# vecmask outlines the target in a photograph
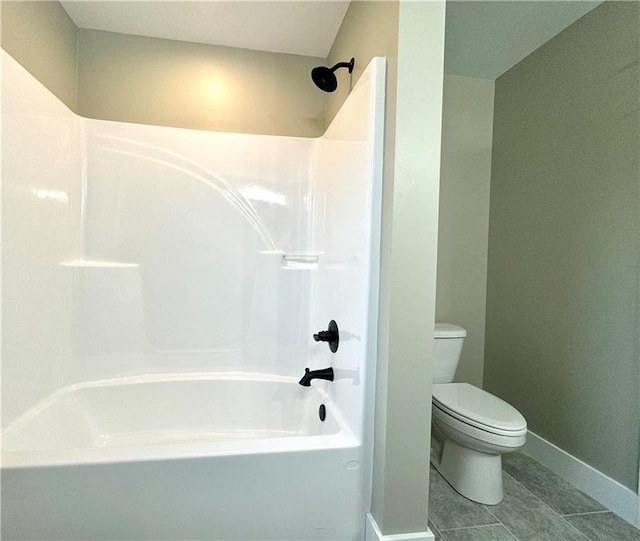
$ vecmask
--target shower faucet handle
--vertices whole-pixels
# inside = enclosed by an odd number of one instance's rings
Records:
[[[335,332],[330,330],[325,330],[327,331],[320,331],[317,333],[313,335],[314,340],[317,341],[323,341],[330,342],[335,339]]]
[[[330,350],[335,353],[337,351],[339,344],[339,332],[338,327],[335,321],[331,320],[328,326],[328,330],[319,331],[318,333],[313,334],[313,337],[316,342],[324,341],[322,342],[328,342]]]

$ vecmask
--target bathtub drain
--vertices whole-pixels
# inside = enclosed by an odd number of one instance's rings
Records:
[[[319,417],[321,421],[325,421],[326,415],[326,409],[324,404],[321,404],[319,408]]]

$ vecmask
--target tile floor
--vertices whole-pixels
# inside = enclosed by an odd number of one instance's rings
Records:
[[[521,453],[503,454],[504,486],[505,498],[499,505],[487,506],[470,501],[455,492],[441,476],[431,467],[429,514],[429,526],[439,541],[640,541],[640,531],[623,520],[531,458]]]

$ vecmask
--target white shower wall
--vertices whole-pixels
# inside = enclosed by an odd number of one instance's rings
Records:
[[[311,139],[207,132],[83,119],[74,115],[3,51],[3,262],[3,424],[10,423],[58,388],[76,383],[142,374],[233,371],[301,377],[306,365],[312,369],[333,366],[337,374],[330,393],[354,433],[361,432],[369,326],[377,308],[371,295],[372,225],[374,221],[376,169],[373,149],[381,142],[373,129],[373,114],[382,115],[382,89],[372,92],[372,83],[384,81],[382,60],[375,60],[323,138]],[[341,329],[341,345],[336,355],[312,340],[311,333],[325,328],[330,319],[336,319]],[[376,243],[372,263],[377,264]]]
[[[370,286],[377,283],[377,270],[379,266],[379,239],[382,176],[380,156],[382,152],[382,128],[375,125],[376,109],[384,103],[384,59],[373,59],[369,69],[365,72],[322,138],[318,140],[313,188],[314,196],[312,250],[320,254],[318,269],[313,275],[311,287],[311,319],[313,328],[323,329],[332,318],[337,321],[340,331],[340,346],[335,354],[328,354],[326,345],[318,344],[310,348],[310,367],[314,369],[333,366],[336,379],[332,385],[332,395],[344,413],[346,423],[355,434],[361,435],[365,394],[361,390],[373,376],[371,359],[375,357],[375,330],[368,325],[377,318],[378,302],[377,289]]]
[[[308,274],[283,270],[282,255],[310,253],[311,159],[317,140],[219,133],[86,120],[87,192],[84,218],[85,259],[92,262],[74,270],[87,283],[101,286],[80,288],[78,328],[82,330],[76,342],[83,358],[91,358],[91,372],[81,377],[95,379],[136,373],[233,370],[289,375],[301,373],[301,361],[308,345]],[[109,262],[109,269],[97,262]]]
[[[2,362],[2,421],[3,427],[56,389],[70,383],[68,365],[73,349],[69,332],[71,325],[71,286],[68,273],[58,265],[60,261],[77,258],[81,250],[79,232],[82,188],[81,179],[81,145],[80,120],[7,54],[2,51]]]

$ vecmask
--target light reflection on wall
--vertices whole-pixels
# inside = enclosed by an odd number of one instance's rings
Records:
[[[231,76],[223,70],[213,68],[210,66],[204,67],[200,66],[187,78],[183,82],[191,85],[191,95],[193,102],[203,109],[203,113],[215,111],[219,113],[224,109],[231,107],[237,99],[238,93]]]
[[[30,191],[37,197],[42,200],[51,200],[63,203],[68,203],[68,194],[62,190],[48,189],[32,188]]]
[[[274,204],[282,206],[287,206],[287,201],[285,195],[265,188],[262,186],[256,185],[252,185],[239,189],[243,196],[250,200]]]
[[[220,77],[218,76],[211,76],[206,78],[202,86],[204,97],[216,102],[225,101],[228,99],[229,93],[229,84]]]

